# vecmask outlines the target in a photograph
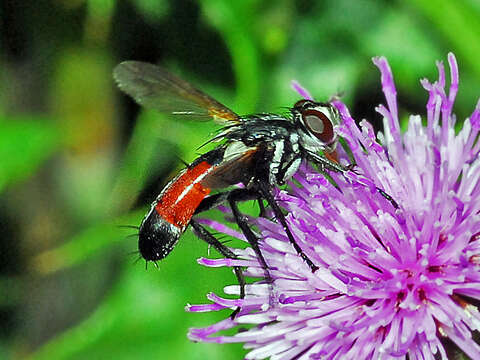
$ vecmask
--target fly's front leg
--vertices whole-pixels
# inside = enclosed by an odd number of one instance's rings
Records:
[[[332,161],[317,154],[309,153],[308,156],[309,160],[320,166],[321,170],[328,169],[336,172],[340,172],[343,174],[348,171],[352,171],[352,172],[356,173],[354,169],[356,165],[355,163],[344,166],[339,163]],[[398,203],[394,200],[392,196],[387,193],[382,189],[376,186],[375,187],[376,191],[387,200],[390,202],[395,209],[399,209]]]
[[[273,210],[275,216],[282,226],[290,242],[296,251],[299,255],[307,264],[310,268],[313,273],[319,268],[312,261],[303,251],[294,238],[289,228],[284,215],[281,209],[277,203],[268,185],[264,183],[260,182],[258,186],[259,191],[263,198],[265,198],[267,202]]]
[[[390,195],[380,188],[376,186],[377,193],[378,191],[384,198],[390,202],[395,209],[399,209],[399,206],[397,202],[393,199],[391,195]]]
[[[313,153],[308,153],[308,159],[321,168],[321,170],[328,169],[333,171],[338,172],[344,173],[345,171],[349,170],[349,168],[344,166],[337,162],[330,160],[323,156]]]
[[[200,238],[212,246],[224,256],[231,259],[236,259],[237,257],[229,248],[224,245],[218,240],[204,227],[193,219],[190,222],[195,234]],[[241,267],[237,266],[233,267],[234,272],[239,284],[240,288],[240,299],[245,299],[245,286],[246,284]],[[241,308],[237,307],[230,316],[232,319],[237,315]]]

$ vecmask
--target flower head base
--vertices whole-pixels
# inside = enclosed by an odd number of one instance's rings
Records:
[[[477,138],[480,128],[480,101],[457,135],[454,129],[456,120],[452,110],[458,87],[458,72],[455,56],[448,54],[451,78],[449,92],[445,91],[445,71],[442,63],[438,63],[439,78],[434,84],[422,79],[422,85],[428,92],[426,127],[419,115],[411,115],[406,133],[400,133],[395,87],[391,70],[385,58],[375,58],[374,63],[379,68],[387,106],[380,105],[376,110],[384,117],[384,134],[375,134],[371,125],[365,120],[357,126],[343,103],[334,101],[344,120],[336,131],[348,142],[362,176],[351,173],[346,177],[340,174],[330,174],[337,186],[306,165],[296,175],[288,191],[277,191],[277,199],[288,213],[288,223],[303,251],[321,268],[313,274],[292,247],[279,224],[263,218],[254,220],[262,239],[262,252],[269,266],[273,285],[258,282],[248,285],[245,299],[232,300],[209,294],[212,304],[188,306],[188,311],[209,311],[240,306],[241,310],[235,319],[226,319],[207,328],[191,329],[189,336],[192,340],[223,343],[242,342],[250,350],[246,359],[407,359],[433,359],[434,355],[447,360],[447,352],[441,340],[447,338],[473,359],[480,359],[480,347],[472,338],[472,332],[480,330],[480,315],[476,305],[480,299],[480,142]],[[251,249],[233,249],[240,259],[200,259],[199,263],[209,266],[245,266],[247,276],[262,277],[263,271]],[[202,221],[217,230],[242,239],[241,235],[219,222]],[[252,324],[249,329],[230,336],[220,336],[219,331]],[[375,190],[375,185],[384,190],[400,204],[398,210]],[[239,295],[238,285],[225,288],[226,293]],[[304,96],[310,96],[296,83],[295,88]],[[348,163],[347,154],[340,154],[341,161]]]

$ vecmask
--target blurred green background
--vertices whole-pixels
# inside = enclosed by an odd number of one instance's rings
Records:
[[[229,269],[205,269],[195,263],[198,257],[207,255],[207,246],[187,232],[173,253],[156,268],[137,260],[135,231],[119,225],[138,225],[146,209],[167,180],[180,169],[179,158],[192,162],[199,147],[216,127],[211,123],[179,123],[154,112],[144,112],[114,87],[111,74],[115,64],[130,59],[160,63],[241,113],[282,111],[299,97],[290,88],[290,79],[297,79],[321,101],[339,92],[358,119],[380,120],[373,107],[383,101],[377,72],[370,60],[372,56],[387,55],[394,72],[402,114],[423,113],[427,96],[419,84],[420,77],[436,78],[435,60],[446,60],[447,51],[455,52],[460,66],[460,91],[455,110],[461,120],[470,114],[479,94],[480,62],[480,2],[476,0],[409,0],[405,1],[341,0],[314,1],[298,0],[206,0],[197,2],[185,0],[1,0],[0,7],[0,359],[135,359],[242,359],[244,351],[240,345],[193,344],[185,338],[188,327],[206,325],[227,317],[229,313],[189,314],[183,311],[185,303],[204,303],[206,293],[213,290],[222,295],[222,286],[236,282]]]

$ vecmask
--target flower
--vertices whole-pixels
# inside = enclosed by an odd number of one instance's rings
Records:
[[[287,214],[288,223],[303,251],[321,268],[313,274],[292,247],[279,224],[264,218],[254,219],[261,238],[261,248],[274,281],[270,286],[261,281],[248,285],[245,299],[226,299],[211,293],[207,296],[212,304],[187,306],[187,310],[197,312],[242,307],[238,315],[205,328],[191,329],[188,336],[195,341],[224,343],[241,342],[250,351],[245,359],[419,359],[448,358],[447,342],[456,346],[473,359],[480,359],[480,346],[471,336],[480,329],[480,316],[478,308],[480,297],[480,142],[477,138],[480,128],[480,101],[459,132],[455,132],[456,119],[452,111],[459,84],[456,58],[450,52],[448,59],[451,79],[448,94],[445,89],[445,71],[442,62],[437,63],[439,77],[436,82],[420,81],[429,94],[425,126],[420,115],[411,115],[405,134],[400,132],[395,86],[389,64],[384,57],[373,58],[373,62],[379,69],[387,106],[381,105],[375,109],[383,116],[384,133],[375,134],[372,125],[363,119],[358,127],[345,105],[338,100],[333,101],[344,121],[336,130],[349,145],[361,175],[329,173],[337,186],[307,165],[298,172],[287,190],[279,190],[276,195]],[[244,266],[246,276],[262,277],[263,273],[252,249],[233,249],[240,259],[198,259],[205,266]],[[243,239],[242,235],[219,222],[202,220],[215,230]],[[399,205],[398,210],[375,189],[375,185],[386,191]],[[238,285],[224,288],[226,293],[239,295]],[[235,335],[222,335],[223,330],[239,327]],[[309,97],[307,92],[295,84],[301,95]],[[341,161],[348,162],[347,153],[340,153]]]

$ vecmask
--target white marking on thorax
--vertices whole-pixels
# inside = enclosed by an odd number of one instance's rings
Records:
[[[283,154],[284,148],[284,142],[283,140],[279,140],[274,143],[275,147],[274,155],[272,161],[274,163],[280,164]]]
[[[290,142],[292,147],[292,151],[295,153],[297,153],[299,149],[299,143],[298,145],[299,137],[297,133],[292,133],[290,136]]]
[[[276,184],[277,182],[276,176],[278,173],[278,171],[284,151],[284,145],[285,145],[283,140],[279,140],[275,142],[274,143],[275,148],[270,168],[269,180],[271,184]]]

